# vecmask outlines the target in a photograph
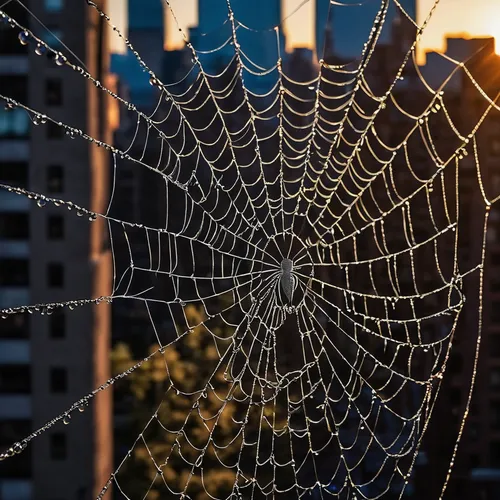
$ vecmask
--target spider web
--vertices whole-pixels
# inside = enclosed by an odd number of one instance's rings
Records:
[[[150,355],[111,379],[2,454],[3,460],[23,451],[32,440],[88,403],[94,396],[153,360],[159,360],[165,371],[164,397],[98,496],[102,499],[112,486],[128,498],[123,472],[136,449],[145,452],[155,472],[142,498],[157,491],[166,496],[191,497],[196,489],[218,499],[210,484],[210,464],[217,462],[228,470],[226,498],[299,497],[313,493],[341,498],[384,498],[387,494],[404,495],[445,374],[460,313],[465,303],[463,280],[475,273],[482,283],[488,217],[494,201],[483,189],[476,132],[496,104],[461,62],[439,88],[433,89],[424,82],[415,63],[416,44],[438,4],[434,5],[421,27],[415,24],[397,1],[382,1],[367,42],[357,64],[319,60],[317,71],[308,82],[296,77],[281,51],[281,26],[256,31],[240,21],[227,0],[227,20],[215,34],[219,44],[209,47],[209,34],[199,49],[184,36],[192,64],[184,77],[174,83],[161,81],[95,2],[88,2],[123,40],[157,91],[157,107],[148,115],[95,79],[70,53],[57,51],[2,11],[1,18],[40,54],[53,50],[60,70],[77,72],[134,116],[135,128],[129,148],[117,148],[4,95],[7,107],[24,110],[35,126],[52,121],[72,137],[109,150],[115,175],[108,211],[100,214],[64,200],[3,183],[0,188],[31,198],[41,207],[51,204],[108,224],[114,259],[113,291],[110,296],[3,309],[2,316],[57,310],[102,302],[137,301],[147,310],[158,347]],[[482,246],[476,261],[459,266],[459,181],[462,170],[473,167],[484,204],[484,225],[481,229]],[[114,206],[120,195],[120,172],[124,167],[144,170],[147,179],[162,190],[161,223],[123,219]],[[391,77],[382,89],[373,78],[372,60],[391,4],[413,27],[412,40],[393,63]],[[469,131],[460,131],[443,90],[459,71],[471,81],[485,101],[484,109]],[[185,350],[194,337],[202,339],[215,355],[206,360],[209,374],[199,387],[189,379],[177,379],[171,374],[178,360],[171,349]],[[275,40],[276,65],[265,68],[250,58],[240,40],[250,35]],[[213,52],[229,54],[222,67],[212,73],[204,68]],[[450,463],[451,473],[469,404],[477,366],[476,350],[467,407]],[[413,99],[405,84],[411,74],[419,83],[419,99]],[[165,471],[170,462],[182,463],[183,474],[171,478]],[[149,447],[147,442],[160,434],[165,443],[161,451]],[[160,327],[166,317],[173,321],[172,332]],[[220,432],[221,421],[231,421],[229,434]],[[181,409],[183,417],[172,418],[173,408]],[[139,249],[146,249],[147,259],[137,257]]]

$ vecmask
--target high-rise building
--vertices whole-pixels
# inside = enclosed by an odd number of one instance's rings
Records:
[[[468,154],[458,156],[456,174],[452,161],[447,165],[445,179],[447,205],[458,208],[458,221],[455,210],[451,219],[458,222],[458,241],[457,266],[464,277],[460,287],[465,296],[465,303],[450,341],[451,349],[439,395],[423,440],[412,481],[417,499],[439,498],[468,402],[470,384],[475,376],[474,392],[445,498],[499,499],[500,489],[500,283],[497,272],[500,265],[500,212],[496,204],[491,206],[486,237],[485,269],[481,291],[478,271],[466,274],[482,261],[484,218],[486,210],[483,194],[491,201],[500,194],[500,177],[498,169],[500,154],[500,112],[492,107],[465,149]],[[465,63],[475,82],[460,67],[451,79],[447,79],[457,65],[436,52],[427,54],[427,63],[420,70],[428,86],[436,90],[447,80],[442,99],[447,112],[436,112],[428,123],[430,145],[444,162],[453,157],[462,140],[457,138],[457,129],[464,138],[473,131],[488,108],[488,98],[495,101],[500,85],[500,57],[496,55],[494,38],[446,38],[446,57]],[[422,179],[428,179],[436,168],[435,160],[414,136],[409,143],[407,156],[395,160],[395,182],[411,183],[411,178],[405,165],[410,161],[415,173]],[[417,76],[408,71],[392,93],[400,108],[417,117],[432,96]],[[401,45],[395,44],[377,52],[371,65],[375,70],[365,75],[375,93],[383,93],[394,76],[395,61],[401,62]],[[414,120],[389,111],[377,117],[378,137],[387,144],[397,144],[408,136],[406,126]],[[423,239],[436,233],[428,221],[429,206],[415,201],[413,212],[413,231]],[[449,267],[455,260],[454,238],[439,241],[440,272],[450,280]],[[428,327],[427,333],[432,339],[443,338],[450,330],[450,322],[443,317]],[[437,289],[440,279],[428,264],[423,275]],[[385,223],[386,237],[394,244],[403,236],[401,231],[392,231]],[[474,367],[479,325],[483,327],[477,368]],[[401,268],[397,278],[401,284],[407,279],[408,269]]]
[[[159,75],[162,69],[162,62],[164,54],[164,3],[158,0],[128,0],[128,38],[135,49],[141,56],[152,71]],[[143,71],[137,60],[136,56],[128,48],[124,54],[112,54],[111,65],[111,71],[119,76],[122,81],[126,83],[130,99],[134,104],[142,109],[154,106],[153,97],[154,92],[149,82],[150,75]]]
[[[284,36],[282,30],[278,39],[274,28],[280,25],[282,17],[281,0],[255,0],[251,2],[244,0],[232,0],[231,5],[236,21],[237,37],[244,63],[251,71],[262,72],[262,68],[270,68],[274,66],[280,53],[284,58]],[[195,47],[205,51],[210,51],[220,47],[220,50],[201,56],[202,63],[209,72],[220,71],[234,55],[234,47],[231,42],[232,35],[232,28],[228,15],[228,6],[226,0],[199,0],[199,20],[196,39],[194,43]],[[262,78],[258,79],[253,78],[251,72],[245,71],[246,82],[254,91],[261,86],[267,87],[266,79]],[[273,86],[275,78],[270,77],[268,85]]]
[[[333,52],[333,31],[334,33],[333,21],[334,17],[333,6],[329,0],[316,0],[315,19],[315,51],[317,59],[320,60],[330,55],[329,52]]]
[[[360,56],[363,46],[368,39],[376,17],[383,4],[379,1],[340,4],[335,2],[330,4],[329,0],[316,0],[316,49],[323,51],[325,29],[327,25],[326,13],[330,12],[330,20],[328,28],[331,28],[336,53],[341,57],[350,58],[356,58]],[[406,14],[401,12],[392,1],[390,2],[381,35],[379,39],[379,43],[388,43],[392,35],[392,25],[398,19],[410,17],[412,20],[416,20],[416,0],[400,0],[400,3]]]
[[[496,499],[500,493],[500,311],[498,269],[500,265],[500,212],[497,204],[492,204],[486,237],[485,271],[482,285],[478,273],[472,273],[464,279],[465,305],[460,315],[440,403],[436,410],[434,428],[428,443],[430,470],[434,471],[428,484],[435,487],[426,498],[431,498],[448,469],[445,463],[440,463],[438,451],[444,447],[450,457],[450,435],[453,440],[458,433],[467,404],[470,384],[475,376],[474,391],[448,494],[450,498],[467,498]],[[468,155],[463,156],[459,164],[459,264],[462,272],[481,262],[485,208],[484,194],[490,202],[500,194],[500,175],[498,169],[500,154],[500,112],[492,107],[474,136],[474,147],[468,147]],[[500,59],[495,50],[495,39],[491,38],[446,38],[446,55],[464,63],[475,82],[461,68],[444,89],[444,102],[457,129],[466,136],[481,120],[490,105],[497,98],[500,85]],[[457,67],[433,53],[427,60],[424,76],[434,85],[441,84],[447,68],[449,73]],[[473,369],[479,324],[483,327],[477,369]],[[453,144],[454,137],[451,133],[446,142]],[[477,299],[482,293],[482,303]],[[444,122],[443,133],[447,130]]]
[[[66,410],[75,401],[109,379],[110,306],[102,304],[79,307],[72,311],[58,307],[49,314],[17,314],[0,321],[0,446],[2,451]],[[110,293],[112,271],[104,221],[77,217],[75,213],[49,203],[42,208],[26,197],[0,189],[0,308],[102,296]],[[68,426],[58,423],[32,441],[24,452],[0,463],[0,499],[7,500],[87,499],[95,497],[112,470],[111,394],[104,390],[83,413],[75,412]],[[109,153],[82,139],[72,140],[57,123],[31,124],[29,115],[21,108],[7,109],[2,105],[0,112],[0,182],[27,189],[72,202],[98,212],[105,211],[108,195]],[[0,93],[103,141],[111,141],[107,95],[68,66],[57,66],[52,50],[42,55],[35,54],[35,43],[19,44],[19,30],[0,20]],[[65,51],[62,42],[73,51],[67,58],[78,57],[96,79],[108,85],[106,32],[104,19],[84,2],[64,2],[60,0],[29,1],[34,17],[18,2],[7,3],[2,9],[57,50]]]

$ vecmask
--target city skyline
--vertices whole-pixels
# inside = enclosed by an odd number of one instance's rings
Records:
[[[500,33],[500,0],[99,0],[75,7],[67,0],[32,0],[33,13],[21,1],[8,4],[0,31],[0,289],[0,500],[162,499],[177,496],[198,500],[239,497],[287,499],[295,493],[318,500],[327,494],[341,498],[430,500],[445,497],[496,500],[500,498],[500,278],[500,175],[496,166],[500,160],[500,56],[492,38],[478,37]],[[399,3],[419,26],[435,1],[440,3],[418,50],[428,49],[426,64],[414,69],[408,55],[418,30],[396,14]],[[376,50],[361,53],[371,31],[380,36]],[[110,41],[128,39],[135,50],[118,53]],[[373,20],[382,3],[390,5],[384,24]],[[47,42],[37,34],[39,22],[49,26]],[[468,62],[452,75],[455,59]],[[170,4],[180,17],[164,16]]]
[[[466,0],[441,0],[421,38],[419,45],[419,59],[423,64],[425,51],[434,50],[445,51],[445,40],[447,35],[460,35],[465,37],[492,36],[496,38],[498,48],[500,36],[500,4],[494,0],[476,0],[476,11],[482,14],[477,16],[470,15],[470,11],[467,7],[470,2]],[[315,35],[315,0],[311,0],[301,6],[303,0],[282,0],[282,11],[287,37],[287,47],[306,46],[312,48]],[[186,32],[190,26],[198,25],[198,0],[171,0],[171,4],[181,28]],[[127,3],[122,0],[109,0],[109,13],[115,25],[126,32],[127,16]],[[182,45],[182,38],[177,28],[173,29],[167,29],[174,24],[171,16],[167,16],[167,28],[166,43],[171,49]],[[434,4],[434,0],[417,0],[417,21],[421,24]],[[111,50],[118,52],[123,50],[122,43],[117,36],[111,36]],[[366,7],[366,12],[371,15],[374,6],[379,5],[379,0],[372,0]]]

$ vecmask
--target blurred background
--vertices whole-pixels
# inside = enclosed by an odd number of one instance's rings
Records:
[[[8,447],[65,410],[75,401],[148,354],[156,341],[150,312],[130,301],[108,303],[9,316],[0,322],[0,449]],[[81,414],[71,416],[71,425],[57,425],[34,440],[23,453],[0,464],[0,500],[84,500],[95,498],[113,470],[127,454],[155,405],[163,397],[158,385],[164,382],[165,372],[151,362],[115,389],[101,392]],[[113,272],[112,254],[119,263],[130,257],[122,244],[112,248],[107,227],[101,219],[90,224],[86,217],[75,218],[51,205],[41,210],[26,197],[0,190],[0,308],[110,295]],[[22,109],[0,108],[0,182],[62,198],[98,212],[106,210],[111,186],[112,162],[108,151],[73,139],[58,126],[35,127]],[[131,143],[139,152],[143,138],[134,141],[136,118],[75,72],[62,71],[53,63],[54,53],[40,55],[19,41],[18,32],[0,21],[0,94],[31,106],[98,139],[125,149]],[[497,273],[500,262],[500,217],[494,211],[484,288],[483,340],[475,392],[447,498],[500,499],[500,280]],[[358,58],[381,2],[368,0],[349,7],[333,4],[327,21],[328,0],[270,0],[262,1],[232,0],[236,18],[260,31],[282,24],[279,44],[286,71],[302,82],[317,74],[319,58],[336,65]],[[118,35],[82,0],[13,0],[0,3],[0,8],[59,51],[69,48],[99,81],[147,113],[155,110],[157,91]],[[146,61],[150,68],[166,83],[180,80],[191,65],[191,54],[178,27],[196,47],[208,48],[227,37],[222,26],[228,15],[224,0],[171,0],[177,21],[160,0],[107,0],[98,3]],[[430,86],[436,90],[455,66],[441,54],[462,62],[478,52],[471,64],[483,89],[500,90],[500,62],[496,53],[495,36],[500,36],[500,3],[496,0],[442,0],[418,45],[418,68]],[[470,282],[471,301],[461,321],[447,375],[406,496],[415,499],[438,498],[466,403],[478,322],[477,279]],[[126,220],[154,219],[161,225],[162,192],[145,173],[125,164],[120,174],[113,214]],[[370,69],[370,79],[382,88],[389,81],[394,62],[416,36],[414,26],[392,5]],[[484,108],[484,101],[461,72],[446,86],[446,98],[459,113],[457,119],[466,130]],[[500,189],[500,117],[495,115],[478,132],[487,183]],[[463,231],[472,236],[462,249],[465,261],[480,252],[475,207],[481,203],[475,171],[472,167],[461,188],[464,192]],[[278,57],[275,31],[244,37],[245,51],[263,66],[271,66]],[[178,376],[204,377],[184,362],[195,361],[200,367],[210,354],[201,340],[182,354],[174,350],[168,355],[177,360]],[[129,480],[138,491],[131,498],[142,498],[147,490],[151,461],[137,454],[128,470]],[[398,90],[401,99],[410,106],[421,98],[423,90],[416,72],[409,72]],[[422,24],[434,2],[430,0],[399,0],[410,17]],[[204,67],[213,72],[227,64],[228,55],[219,52],[202,56]],[[155,316],[154,325],[165,331],[174,329],[171,319]],[[134,248],[136,263],[149,259],[147,246]],[[253,91],[264,93],[270,82],[248,80]],[[222,467],[212,479],[223,490],[225,481]],[[385,125],[388,135],[399,126],[388,117]],[[425,152],[416,163],[427,169]],[[161,438],[152,437],[149,444],[161,446]],[[126,498],[114,487],[114,498]],[[170,498],[152,493],[148,498]],[[200,491],[194,498],[209,498]],[[200,313],[194,308],[188,313],[195,316]]]

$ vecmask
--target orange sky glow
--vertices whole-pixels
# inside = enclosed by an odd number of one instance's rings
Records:
[[[446,34],[463,34],[471,36],[494,35],[497,41],[497,52],[500,52],[500,0],[441,0],[422,36],[419,48],[421,62],[424,50],[444,50],[444,43]],[[314,25],[313,20],[315,0],[311,0],[285,21],[285,28],[289,48],[296,46],[312,46]],[[177,16],[180,26],[184,29],[197,24],[197,0],[170,0],[173,9]],[[122,0],[109,0],[109,11],[111,17],[119,27],[126,25],[126,2]],[[166,43],[169,48],[175,48],[183,45],[177,29],[171,29],[175,24],[170,15],[167,15],[167,30]],[[427,16],[435,0],[418,0],[417,5],[418,22],[421,24]],[[283,0],[283,16],[287,18],[304,0]],[[112,41],[114,50],[121,51],[119,40]]]
[[[500,49],[500,0],[441,0],[421,38],[420,51],[433,49],[441,51],[445,49],[445,34],[457,34],[461,36],[495,36],[498,53]],[[419,24],[423,23],[435,0],[420,0],[417,4],[417,15]]]

